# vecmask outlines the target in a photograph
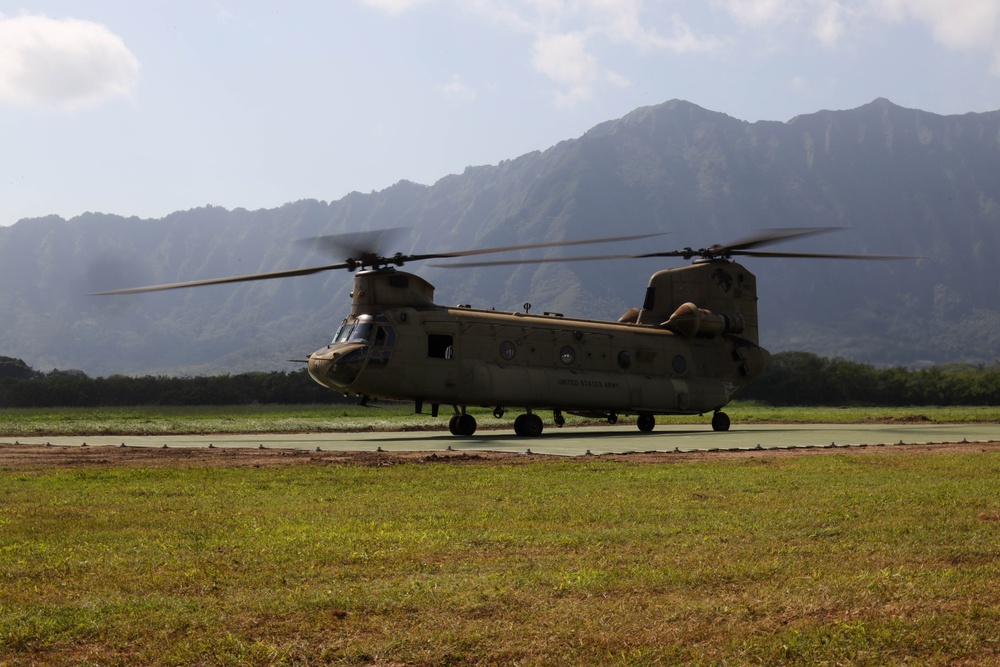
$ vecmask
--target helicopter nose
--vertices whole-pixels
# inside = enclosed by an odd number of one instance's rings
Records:
[[[316,351],[308,357],[308,373],[318,384],[340,391],[346,390],[356,380],[364,365],[368,351],[368,345],[348,344],[334,344]]]
[[[319,384],[329,387],[329,383],[325,379],[328,371],[333,362],[333,356],[329,352],[329,348],[324,348],[309,355],[307,359],[307,367],[309,375]]]

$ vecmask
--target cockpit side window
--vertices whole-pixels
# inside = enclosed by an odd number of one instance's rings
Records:
[[[345,342],[350,334],[352,326],[347,324],[347,317],[341,323],[330,344]]]
[[[378,347],[393,347],[395,340],[395,333],[391,326],[385,325],[379,325],[376,330],[374,340],[374,345]]]
[[[395,333],[392,327],[387,324],[380,324],[375,327],[374,337],[367,368],[374,371],[385,369],[391,359],[395,337]]]

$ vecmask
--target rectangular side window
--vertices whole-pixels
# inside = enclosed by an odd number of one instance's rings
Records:
[[[453,354],[453,336],[442,334],[428,334],[428,357],[434,358],[451,359]]]

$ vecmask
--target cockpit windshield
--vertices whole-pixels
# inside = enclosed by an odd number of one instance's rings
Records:
[[[345,319],[337,331],[330,344],[353,342],[365,343],[370,342],[373,326],[372,318],[368,315],[362,315],[359,319],[353,322],[349,322]]]
[[[353,327],[347,342],[368,342],[370,341],[373,324],[370,322],[359,322]]]

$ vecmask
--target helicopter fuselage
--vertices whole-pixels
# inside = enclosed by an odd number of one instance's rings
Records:
[[[658,414],[697,414],[713,411],[713,430],[729,430],[729,418],[719,409],[741,394],[766,366],[770,354],[759,345],[756,277],[731,257],[738,256],[884,260],[906,258],[895,255],[760,251],[761,246],[826,232],[830,227],[770,229],[727,244],[634,254],[489,262],[449,262],[451,268],[543,262],[681,257],[696,260],[691,265],[658,271],[649,280],[642,306],[631,309],[616,321],[570,318],[551,313],[509,312],[437,305],[432,284],[416,275],[395,270],[408,262],[441,259],[451,260],[488,254],[643,239],[657,234],[540,242],[522,245],[415,254],[386,254],[376,249],[390,229],[311,238],[313,246],[349,252],[343,262],[320,266],[103,291],[99,295],[129,294],[310,275],[335,269],[355,272],[351,311],[330,343],[307,357],[309,373],[319,384],[351,396],[413,401],[419,413],[428,402],[435,417],[441,404],[456,409],[448,428],[456,436],[472,436],[477,423],[467,406],[493,406],[499,418],[509,405],[527,410],[513,421],[517,435],[538,436],[544,426],[533,410],[553,409],[556,426],[564,423],[562,412],[604,416],[613,424],[620,414],[635,414],[639,430],[652,431]]]
[[[676,276],[656,277],[683,269],[672,269],[653,276],[643,310],[634,309],[618,322],[571,318],[552,313],[508,312],[433,304],[433,287],[419,276],[387,269],[357,273],[351,311],[331,343],[308,357],[309,372],[317,382],[337,391],[362,397],[415,401],[418,412],[426,402],[436,415],[438,405],[452,405],[463,413],[466,406],[519,407],[617,418],[617,414],[698,414],[718,410],[740,394],[766,364],[769,354],[756,344],[756,312],[715,313],[698,308],[685,297]],[[671,300],[682,299],[681,303],[660,304],[654,290],[669,277]],[[748,273],[736,263],[724,261],[727,271],[737,267],[744,282]],[[741,334],[748,318],[753,326],[750,338]],[[717,288],[730,292],[733,285],[722,283]],[[665,318],[656,312],[665,309],[672,311]],[[704,281],[692,282],[703,289]]]

